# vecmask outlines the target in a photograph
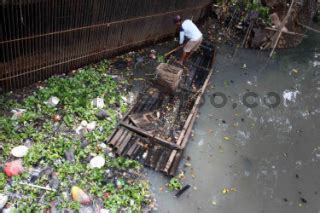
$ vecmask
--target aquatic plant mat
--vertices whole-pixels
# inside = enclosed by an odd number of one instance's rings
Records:
[[[88,66],[73,72],[67,76],[55,76],[19,93],[9,93],[0,97],[0,211],[13,212],[76,212],[97,213],[103,208],[115,212],[141,212],[146,209],[150,209],[153,204],[150,194],[149,185],[142,173],[142,166],[136,161],[114,156],[111,149],[104,143],[117,125],[119,114],[126,113],[128,104],[123,100],[126,95],[127,83],[115,80],[108,72],[109,66],[109,61],[103,61],[98,64]],[[98,96],[104,103],[102,109],[93,106],[92,100],[96,100]]]
[[[187,68],[183,73],[179,88],[173,94],[163,89],[156,84],[150,84],[139,96],[135,104],[123,119],[119,122],[118,126],[109,139],[108,143],[114,150],[117,155],[137,160],[146,166],[171,176],[175,175],[178,165],[188,141],[196,117],[200,102],[213,71],[213,65],[215,54],[215,47],[203,45],[200,49],[194,56],[191,62],[187,62]]]

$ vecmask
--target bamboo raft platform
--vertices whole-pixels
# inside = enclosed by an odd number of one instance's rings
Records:
[[[150,85],[144,92],[139,95],[135,104],[123,118],[106,143],[112,147],[115,155],[137,160],[146,166],[170,176],[174,176],[176,173],[185,148],[192,131],[200,103],[213,72],[213,65],[215,58],[215,48],[211,46],[206,46],[202,45],[199,52],[195,53],[192,62],[188,63],[188,74],[183,74],[178,90],[174,93],[169,93],[160,89],[154,84]]]

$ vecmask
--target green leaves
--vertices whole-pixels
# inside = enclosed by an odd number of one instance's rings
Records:
[[[5,186],[7,183],[7,178],[5,174],[1,172],[0,173],[0,191],[2,191],[5,187]]]
[[[22,181],[27,183],[30,179],[30,173],[25,173],[20,176],[13,177],[13,186],[9,189],[14,193],[20,194],[23,199],[14,199],[10,202],[24,212],[38,212],[48,207],[52,201],[56,201],[59,209],[80,209],[79,203],[67,199],[62,195],[69,191],[75,183],[88,192],[92,197],[104,200],[105,207],[116,211],[127,207],[129,212],[141,212],[142,205],[148,201],[149,191],[149,184],[137,182],[134,177],[130,182],[125,178],[121,176],[121,172],[128,169],[133,169],[136,173],[142,166],[136,161],[120,158],[111,158],[105,155],[103,150],[97,145],[105,141],[116,125],[118,111],[123,113],[127,111],[127,105],[122,99],[120,85],[105,73],[109,66],[109,61],[103,61],[99,64],[86,67],[80,70],[70,77],[54,76],[47,80],[45,86],[37,90],[30,96],[19,102],[6,96],[0,96],[0,106],[9,113],[0,115],[0,142],[4,151],[0,158],[1,163],[7,161],[11,150],[16,145],[20,145],[26,139],[30,139],[30,147],[28,153],[23,159],[23,164],[27,172],[32,167],[46,168],[51,167],[54,171],[60,184],[56,192],[46,191],[18,184]],[[80,136],[75,133],[75,129],[82,120],[97,122],[97,128],[83,135],[81,139],[85,139],[90,143],[84,148],[80,146]],[[99,111],[91,106],[91,101],[98,96],[104,99],[105,109],[110,118],[103,120],[98,120],[95,115]],[[101,169],[93,169],[88,166],[87,158],[91,155],[104,155],[107,164]],[[106,169],[114,171],[116,176],[121,182],[121,187],[115,186],[112,180],[107,179]],[[18,119],[11,119],[10,110],[19,108],[27,110]],[[34,183],[43,186],[48,185],[50,180],[49,175],[42,175]],[[53,96],[59,97],[60,103],[54,107],[47,105],[48,99]],[[74,150],[74,162],[70,163],[64,158],[67,150]],[[7,182],[4,174],[0,172],[0,190],[4,189]],[[62,119],[52,120],[53,115],[60,115]],[[106,198],[106,193],[110,193],[110,197]]]
[[[176,177],[172,177],[174,178],[171,178],[169,183],[168,186],[171,191],[178,190],[182,189],[182,184],[180,180]]]

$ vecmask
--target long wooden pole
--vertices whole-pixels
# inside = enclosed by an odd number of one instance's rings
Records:
[[[320,30],[318,30],[309,26],[299,23],[298,22],[299,25],[307,29],[308,30],[318,33],[320,33]]]
[[[211,70],[202,88],[200,93],[197,98],[193,108],[190,114],[189,115],[184,127],[178,139],[176,144],[180,146],[183,141],[184,138],[189,136],[192,130],[188,131],[190,124],[192,126],[195,120],[196,113],[198,110],[199,105],[204,92],[205,91],[209,81],[213,72],[213,68],[211,68]],[[177,150],[173,150],[171,153],[167,163],[165,167],[164,172],[168,173],[170,168],[177,153]],[[186,141],[184,144],[185,147],[186,143]]]
[[[288,11],[279,28],[279,30],[276,34],[276,39],[273,44],[272,51],[271,51],[269,56],[272,57],[273,53],[274,53],[275,49],[277,46],[284,29],[284,28],[287,23],[287,22],[292,10],[292,8],[295,2],[295,0],[292,0],[291,4]]]
[[[172,50],[164,54],[164,57],[168,57],[169,56],[183,47],[181,44],[180,46],[178,46]]]

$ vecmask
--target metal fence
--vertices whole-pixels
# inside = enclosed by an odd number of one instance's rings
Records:
[[[204,15],[206,9],[210,4],[212,0],[89,0],[1,0],[0,6],[0,92],[23,87],[56,74],[60,74],[111,55],[149,42],[153,42],[173,34],[174,30],[172,19],[177,14],[197,20]]]

